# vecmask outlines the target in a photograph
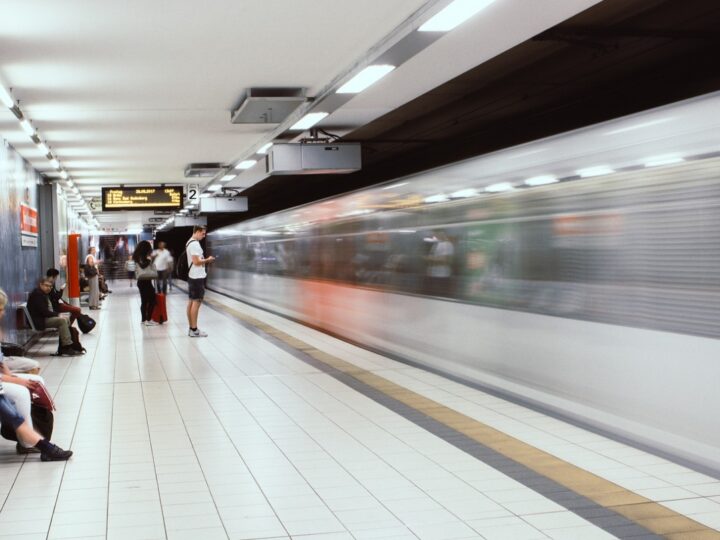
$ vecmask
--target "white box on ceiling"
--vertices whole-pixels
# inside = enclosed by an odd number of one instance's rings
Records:
[[[361,169],[361,143],[329,143],[325,144],[313,143],[276,143],[271,148],[267,156],[267,173],[271,175],[331,174],[342,174],[354,172]]]
[[[244,212],[248,210],[248,202],[247,197],[208,197],[206,198],[201,198],[199,212],[204,213],[231,212]]]

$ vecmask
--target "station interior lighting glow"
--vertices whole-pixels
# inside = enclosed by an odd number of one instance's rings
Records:
[[[257,160],[244,160],[237,164],[235,167],[236,170],[243,170],[248,169],[255,165],[256,161]]]
[[[607,166],[595,166],[591,167],[577,170],[576,172],[580,177],[585,178],[599,176],[609,174],[616,172],[611,167]]]
[[[674,164],[684,162],[684,158],[677,156],[669,155],[667,156],[658,156],[647,159],[644,164],[645,167],[653,167],[657,166]]]
[[[493,0],[454,0],[454,1],[422,25],[420,26],[419,31],[426,32],[446,32],[453,29],[495,1]]]
[[[329,113],[325,112],[315,112],[313,113],[309,113],[307,114],[297,122],[288,129],[293,130],[304,130],[308,129],[312,127],[323,119],[328,116]]]
[[[222,177],[221,180],[223,182],[227,182],[233,180],[237,176],[233,174],[229,174]]]
[[[8,108],[12,109],[15,104],[14,100],[6,88],[2,85],[0,85],[0,102]]]
[[[485,191],[491,193],[496,193],[513,190],[514,188],[512,184],[508,182],[500,182],[502,183],[497,183],[489,185],[485,187]]]
[[[262,146],[257,152],[259,154],[266,154],[273,145],[273,143],[271,142]]]
[[[473,197],[479,195],[476,189],[468,188],[451,193],[450,198],[468,198]]]
[[[525,179],[524,183],[529,186],[537,186],[550,184],[555,183],[559,181],[557,177],[553,175],[540,175]]]
[[[31,123],[26,119],[20,120],[20,124],[23,130],[27,134],[31,137],[35,134],[35,130]]]
[[[219,184],[214,184],[207,187],[207,191],[214,192],[219,190],[223,187]]]
[[[361,71],[337,90],[337,93],[342,94],[357,93],[361,92],[382,78],[395,69],[395,66],[391,65],[371,65]]]

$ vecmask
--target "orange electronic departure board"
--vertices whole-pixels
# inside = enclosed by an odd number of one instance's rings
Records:
[[[183,186],[159,187],[102,187],[102,211],[125,210],[171,210],[183,208]]]

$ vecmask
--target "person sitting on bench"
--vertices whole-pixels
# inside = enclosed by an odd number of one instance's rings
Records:
[[[45,276],[38,281],[38,286],[30,294],[27,305],[29,311],[36,329],[40,330],[44,330],[48,328],[57,328],[59,332],[60,342],[60,346],[58,352],[62,355],[69,355],[74,356],[80,354],[79,352],[74,350],[72,346],[73,343],[68,320],[60,316],[60,314],[54,311],[49,294],[53,286],[52,281]]]
[[[49,296],[53,307],[53,311],[58,313],[69,312],[70,314],[69,325],[72,325],[78,316],[82,314],[82,311],[80,307],[71,305],[62,299],[64,284],[59,290],[57,287],[57,279],[60,273],[56,268],[49,268],[46,273],[46,277],[52,281],[53,286],[50,291]]]
[[[5,394],[2,383],[0,381],[0,423],[11,427],[16,433],[18,439],[22,444],[17,448],[35,448],[40,452],[42,461],[67,461],[73,454],[72,450],[64,450],[43,437],[35,431],[27,419],[19,413],[13,401]],[[0,288],[0,320],[3,317],[8,298],[4,291]],[[30,390],[34,383],[21,384]],[[4,358],[0,350],[0,364]]]

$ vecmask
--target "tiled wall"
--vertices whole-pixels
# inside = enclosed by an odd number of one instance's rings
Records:
[[[35,286],[35,282],[42,271],[39,248],[21,246],[20,225],[20,203],[24,202],[33,207],[37,208],[38,191],[36,182],[40,177],[5,141],[0,140],[0,287],[4,289],[9,296],[10,304],[6,310],[6,315],[0,323],[0,328],[6,335],[12,333],[16,326],[15,305],[26,300],[27,293]]]

